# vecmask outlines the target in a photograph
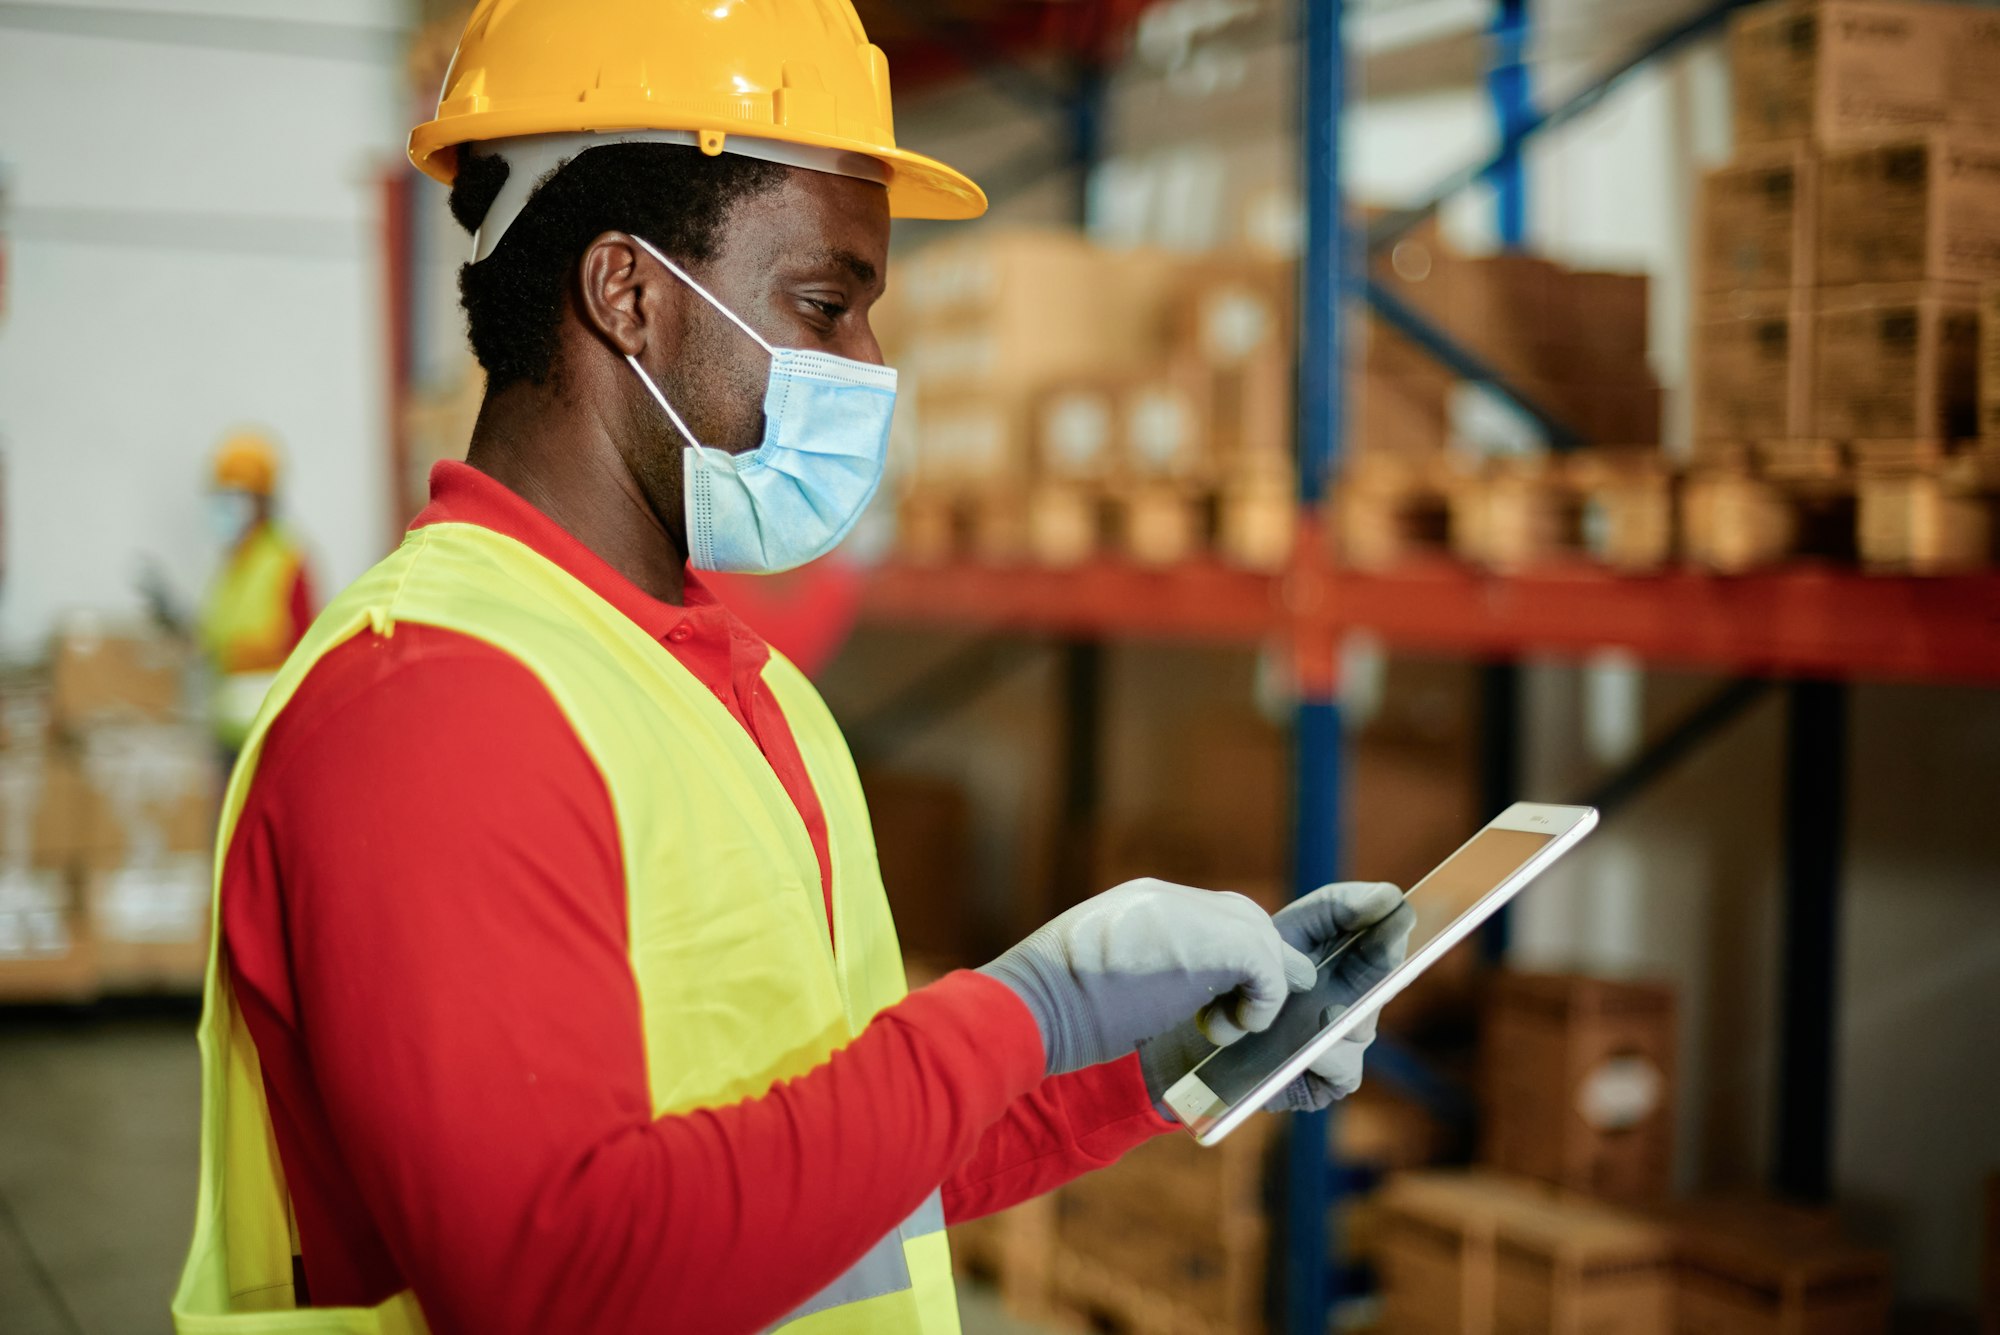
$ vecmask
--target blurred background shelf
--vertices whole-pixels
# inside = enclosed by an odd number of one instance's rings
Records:
[[[1626,577],[1581,564],[1501,576],[1444,561],[1368,573],[1301,564],[1283,576],[1233,570],[1207,561],[1155,571],[1107,559],[1072,569],[886,565],[872,573],[863,596],[862,616],[871,623],[1126,640],[1254,643],[1289,638],[1313,642],[1365,630],[1386,649],[1478,658],[1583,657],[1618,649],[1647,664],[1758,675],[1980,684],[2000,684],[2000,574],[1903,579],[1814,566],[1733,577],[1684,572]]]
[[[1283,633],[1289,620],[1282,605],[1283,581],[1275,575],[1238,571],[1208,560],[1155,571],[1107,559],[1072,569],[1005,568],[967,563],[936,567],[889,564],[870,574],[862,605],[863,619],[880,624],[913,624],[1110,639],[1255,642]]]

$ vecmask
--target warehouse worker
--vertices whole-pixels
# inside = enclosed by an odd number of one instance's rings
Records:
[[[210,514],[212,527],[224,550],[223,562],[207,595],[199,623],[199,640],[214,676],[211,698],[212,723],[219,745],[231,756],[240,748],[276,674],[306,632],[314,614],[310,572],[301,546],[273,516],[280,460],[275,444],[264,434],[243,431],[224,440],[214,456]]]
[[[908,993],[855,771],[832,717],[804,679],[712,599],[700,572],[785,570],[833,547],[876,489],[894,390],[867,320],[884,283],[891,216],[970,218],[984,207],[970,180],[894,144],[885,64],[844,0],[483,0],[471,16],[434,118],[411,136],[416,164],[452,184],[452,211],[477,237],[460,282],[473,347],[489,378],[467,462],[438,465],[429,503],[399,550],[333,601],[279,676],[232,778],[221,832],[217,948],[204,1021],[204,1151],[198,1227],[173,1308],[183,1332],[951,1332],[958,1329],[943,1224],[997,1210],[1103,1164],[1171,1125],[1157,1111],[1163,1049],[1263,1028],[1336,932],[1406,911],[1384,886],[1328,887],[1273,920],[1245,899],[1141,880],[1068,910],[992,963]],[[1359,1041],[1331,1056],[1282,1102],[1315,1107],[1359,1082]]]

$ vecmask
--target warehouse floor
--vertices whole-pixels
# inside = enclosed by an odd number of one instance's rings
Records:
[[[0,1329],[11,1335],[138,1335],[169,1330],[166,1306],[192,1222],[200,1103],[192,1005],[79,1013],[0,1014]],[[968,1292],[964,1312],[965,1335],[1035,1335],[1035,1329],[1007,1319],[985,1293]]]

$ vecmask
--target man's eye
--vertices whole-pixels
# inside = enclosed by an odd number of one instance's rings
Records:
[[[807,298],[808,303],[814,307],[830,320],[837,320],[846,311],[846,307],[839,303]]]

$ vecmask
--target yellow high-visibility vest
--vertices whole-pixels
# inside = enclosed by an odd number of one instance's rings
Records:
[[[836,723],[802,673],[774,654],[762,677],[787,719],[826,817],[832,873],[833,936],[830,941],[817,859],[798,811],[755,743],[712,693],[639,626],[562,569],[515,540],[476,526],[452,523],[423,527],[328,606],[282,671],[255,721],[229,785],[218,843],[218,869],[249,790],[267,731],[320,657],[364,629],[389,636],[401,622],[430,625],[478,638],[517,659],[543,683],[601,772],[612,799],[625,871],[630,961],[639,996],[654,1116],[737,1102],[818,1066],[907,989],[858,778]],[[426,1329],[416,1297],[406,1290],[376,1308],[294,1308],[291,1211],[254,1047],[220,960],[220,881],[200,1040],[203,1065],[202,1163],[195,1234],[172,1308],[181,1335],[294,1332],[300,1335],[413,1335]],[[844,1274],[775,1327],[793,1335],[955,1335],[959,1325],[937,1193]]]
[[[217,736],[225,745],[240,747],[264,697],[293,646],[298,630],[292,619],[291,592],[304,559],[299,545],[278,525],[267,522],[257,526],[232,553],[209,592],[200,620],[199,639],[214,673],[210,710]]]

